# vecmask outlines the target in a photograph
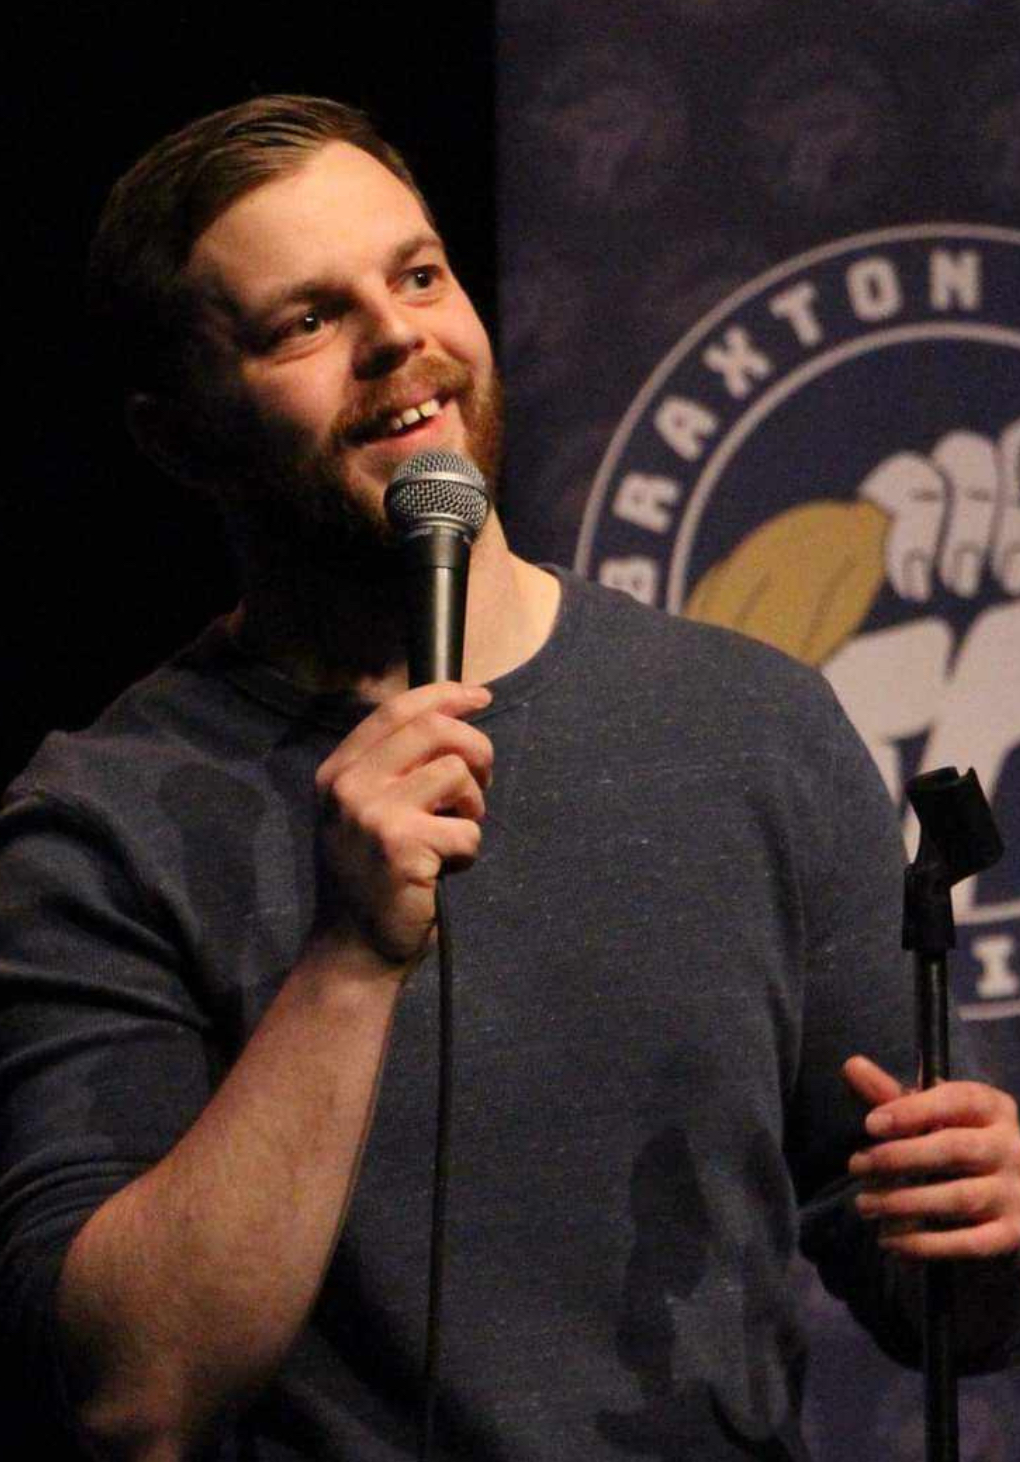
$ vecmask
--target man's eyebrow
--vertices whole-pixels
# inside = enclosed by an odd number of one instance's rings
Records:
[[[421,251],[430,248],[435,248],[445,256],[445,247],[440,237],[432,230],[420,232],[396,248],[390,258],[390,269],[398,269],[409,261],[415,255]]]
[[[306,300],[313,300],[337,293],[336,281],[326,276],[311,276],[295,284],[285,286],[254,305],[250,316],[257,321],[266,319],[287,306]],[[423,231],[395,246],[386,260],[386,273],[398,270],[421,251],[430,248],[437,249],[446,256],[442,239],[434,231]]]

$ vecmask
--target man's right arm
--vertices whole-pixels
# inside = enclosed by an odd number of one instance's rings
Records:
[[[477,853],[492,755],[488,739],[461,719],[487,705],[488,692],[449,685],[423,687],[396,697],[367,718],[320,767],[317,783],[324,810],[324,840],[340,894],[232,1069],[192,1127],[159,1163],[108,1199],[79,1231],[63,1267],[57,1302],[58,1326],[81,1429],[97,1454],[160,1461],[179,1458],[225,1408],[254,1394],[281,1363],[315,1301],[339,1235],[370,1125],[395,1005],[404,979],[427,945],[434,919],[435,880],[443,866],[468,866]]]

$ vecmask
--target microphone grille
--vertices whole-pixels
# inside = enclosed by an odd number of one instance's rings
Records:
[[[485,522],[490,504],[485,477],[473,462],[453,452],[436,450],[421,452],[407,459],[395,469],[385,494],[384,505],[391,526],[399,533],[406,534],[434,524],[447,524],[458,528],[473,540]]]

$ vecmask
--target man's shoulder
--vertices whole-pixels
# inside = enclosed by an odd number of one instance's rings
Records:
[[[564,578],[585,619],[584,654],[593,664],[601,665],[606,675],[622,679],[631,694],[660,695],[674,689],[702,700],[720,700],[730,706],[764,704],[799,713],[812,705],[828,716],[834,697],[820,672],[766,643],[732,629],[677,616],[640,602],[624,592],[568,574]]]
[[[222,625],[214,622],[192,643],[126,688],[89,725],[71,730],[55,730],[47,735],[26,767],[14,778],[3,799],[6,806],[41,797],[73,807],[114,802],[124,805],[152,794],[172,767],[229,755],[243,740],[243,702],[230,683]]]

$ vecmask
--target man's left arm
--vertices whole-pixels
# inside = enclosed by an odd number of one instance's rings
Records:
[[[867,750],[832,697],[825,739],[814,729],[815,741],[829,750],[828,774],[816,790],[814,837],[803,839],[802,886],[807,934],[802,1034],[795,1092],[788,1111],[788,1151],[802,1207],[801,1246],[832,1294],[843,1300],[886,1352],[904,1364],[920,1361],[922,1247],[958,1255],[957,1350],[961,1372],[997,1368],[1020,1356],[1020,1135],[1012,1099],[977,1080],[953,1080],[924,1093],[909,1089],[917,1064],[913,962],[901,947],[904,847],[898,818]],[[962,1074],[978,1074],[965,1029],[952,1013],[950,1039]],[[939,1211],[938,1204],[979,1202],[980,1213]],[[894,1119],[888,1134],[878,1133],[882,1115]]]

